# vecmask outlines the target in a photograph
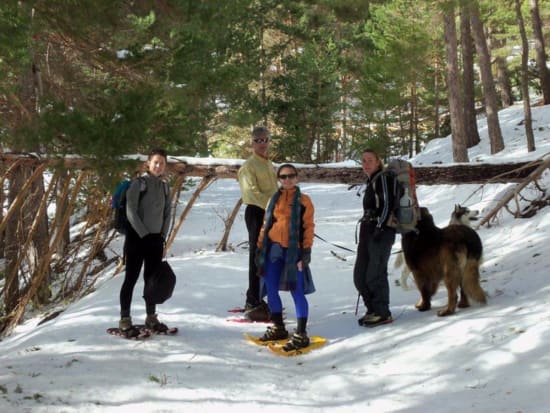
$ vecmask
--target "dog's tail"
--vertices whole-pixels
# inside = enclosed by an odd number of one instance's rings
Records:
[[[476,302],[485,304],[487,302],[486,295],[484,291],[480,285],[480,276],[479,271],[480,261],[479,259],[469,258],[466,263],[463,279],[463,283],[462,287],[467,295],[469,297]]]
[[[403,251],[399,251],[394,261],[394,268],[396,268],[396,269],[404,265],[404,256]]]
[[[407,291],[411,289],[409,286],[407,281],[411,273],[407,265],[406,265],[403,251],[400,251],[397,255],[394,261],[394,268],[398,269],[402,267],[400,279],[400,284],[403,290]]]

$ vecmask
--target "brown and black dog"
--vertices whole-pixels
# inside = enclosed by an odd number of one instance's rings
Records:
[[[431,298],[436,293],[439,283],[443,280],[448,292],[448,305],[437,312],[440,317],[455,313],[456,307],[463,308],[469,306],[469,298],[480,303],[486,303],[486,295],[480,285],[480,277],[479,270],[483,249],[481,240],[476,231],[466,225],[452,225],[442,228],[436,226],[432,217],[427,208],[421,208],[416,232],[407,233],[402,235],[402,247],[407,265],[412,271],[416,285],[422,297],[415,307],[422,312],[431,309]],[[456,294],[459,286],[461,290],[459,302]]]
[[[480,214],[478,210],[471,209],[456,203],[451,214],[448,226],[454,224],[461,225],[472,226],[473,222],[477,221]],[[407,279],[412,275],[404,260],[403,252],[401,250],[394,261],[394,268],[401,268],[401,273],[400,284],[404,290],[409,290]]]

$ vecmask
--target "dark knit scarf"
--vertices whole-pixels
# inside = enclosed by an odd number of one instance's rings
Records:
[[[296,264],[298,260],[300,231],[301,225],[301,193],[299,187],[295,187],[291,210],[291,216],[289,232],[289,245],[287,250],[284,269],[281,275],[279,288],[282,290],[294,290],[296,286],[297,274],[297,268]],[[260,261],[262,268],[265,261],[266,254],[271,243],[268,237],[268,233],[273,223],[273,214],[275,206],[282,193],[283,189],[279,189],[271,199],[265,214],[265,219],[264,232],[262,242],[262,248],[260,254]]]

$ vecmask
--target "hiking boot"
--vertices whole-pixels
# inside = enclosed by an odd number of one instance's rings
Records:
[[[245,311],[251,310],[255,308],[259,305],[266,305],[267,307],[267,303],[262,299],[259,300],[254,298],[248,297],[247,296],[245,303],[244,307],[243,307]]]
[[[122,331],[126,331],[132,328],[132,326],[133,326],[131,317],[122,317],[119,322],[119,329]]]
[[[371,312],[367,311],[365,315],[357,320],[359,325],[362,326],[364,325],[366,321],[372,318],[374,314],[374,312]]]
[[[283,350],[287,352],[289,351],[296,350],[309,346],[310,342],[309,337],[308,337],[306,332],[301,333],[295,332],[294,333],[291,339],[283,346]]]
[[[147,315],[145,322],[145,327],[153,332],[158,333],[165,333],[169,330],[166,324],[162,323],[158,320],[157,314],[153,314],[151,315]]]
[[[368,317],[365,317],[365,320],[364,320],[362,325],[366,327],[373,327],[384,324],[388,324],[393,322],[392,316],[390,315],[384,317],[376,314],[373,314]]]
[[[268,306],[263,300],[260,304],[244,312],[244,316],[251,321],[270,321],[271,318]]]
[[[263,342],[283,340],[288,338],[288,332],[283,325],[272,325],[274,326],[269,326],[263,336],[258,339]]]
[[[133,325],[132,322],[131,317],[122,317],[119,322],[119,327],[120,335],[127,338],[134,338],[138,337],[142,334],[141,333],[140,329]]]

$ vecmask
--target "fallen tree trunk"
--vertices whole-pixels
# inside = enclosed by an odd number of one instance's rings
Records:
[[[415,172],[417,184],[422,185],[459,184],[480,184],[490,182],[495,183],[520,182],[536,169],[543,162],[541,160],[530,162],[492,164],[484,163],[467,163],[451,165],[415,166]],[[242,162],[236,159],[234,164],[218,164],[214,163],[200,164],[200,159],[169,157],[169,162],[167,168],[169,174],[200,177],[213,176],[218,179],[237,179],[237,172]],[[297,164],[300,182],[338,183],[343,184],[356,184],[364,181],[364,174],[361,167],[314,166],[310,165],[305,166]],[[0,160],[8,164],[17,161],[27,163],[50,163],[59,162],[59,160],[49,160],[26,155],[4,153],[0,155]],[[64,160],[66,168],[86,168],[88,163],[85,159],[75,158],[68,158]]]
[[[488,224],[497,214],[500,210],[504,207],[512,200],[517,197],[520,192],[529,184],[537,181],[545,170],[545,169],[550,168],[550,159],[549,159],[539,165],[531,174],[520,183],[512,190],[508,192],[506,196],[501,199],[494,208],[485,215],[478,225],[480,227],[483,225]]]
[[[448,166],[421,166],[415,167],[415,173],[417,184],[422,185],[461,184],[480,184],[490,182],[495,183],[520,182],[536,169],[543,162],[540,160],[530,162],[495,164],[460,164]],[[296,166],[299,171],[299,181],[304,182],[335,183],[346,184],[356,184],[364,181],[365,177],[361,167],[338,167],[316,166]],[[178,174],[184,174],[188,176],[206,176],[212,174],[219,178],[237,179],[237,171],[241,165],[205,165],[176,163],[178,164],[169,164],[169,171]]]

